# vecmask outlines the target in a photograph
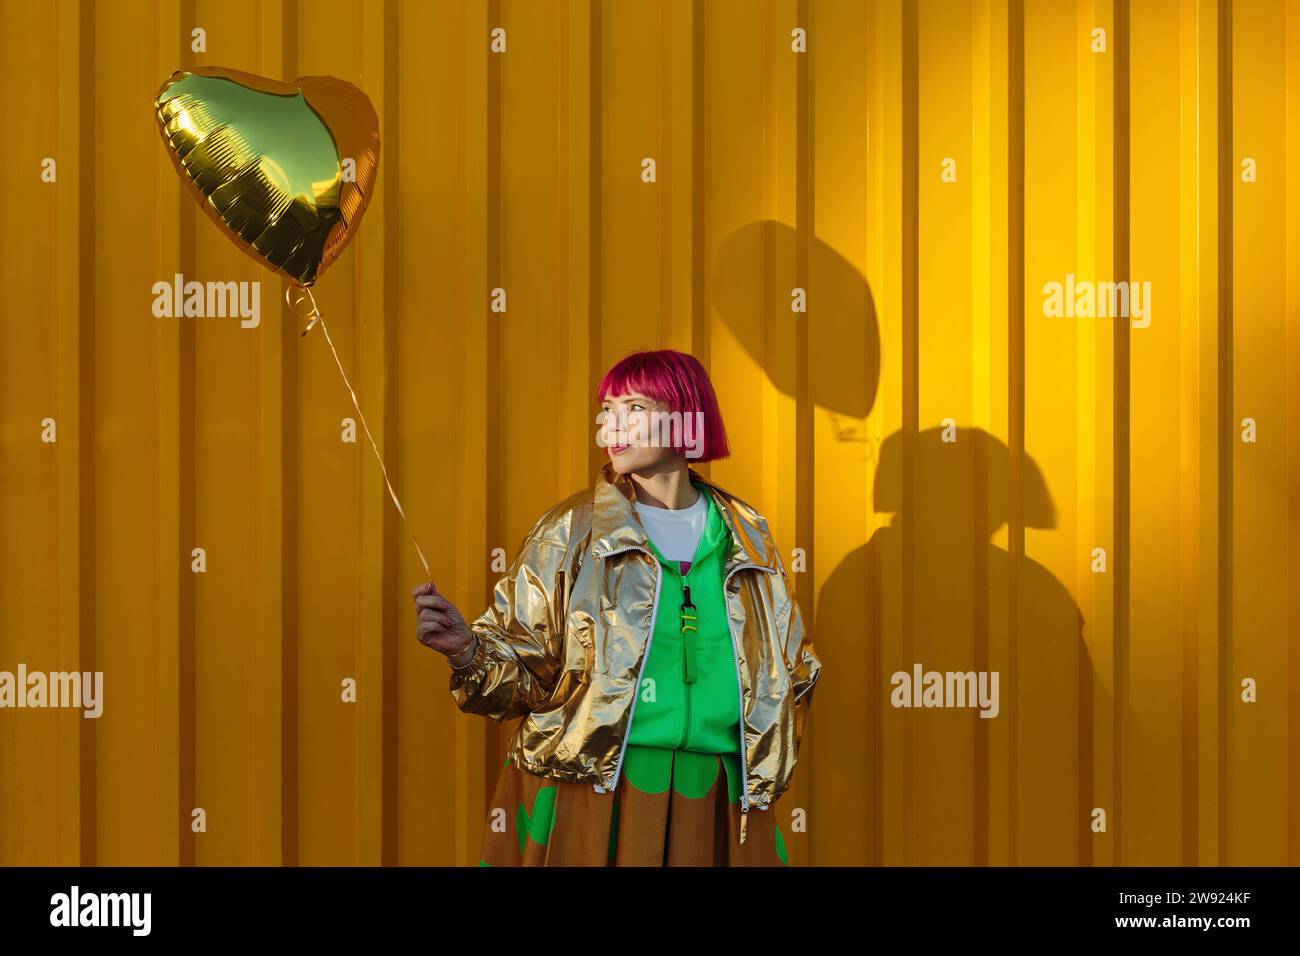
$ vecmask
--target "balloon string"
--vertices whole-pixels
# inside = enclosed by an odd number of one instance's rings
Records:
[[[344,383],[347,388],[358,417],[380,467],[390,497],[406,529],[427,576],[431,581],[432,577],[428,563],[390,480],[383,458],[372,435],[360,406],[356,393],[344,369],[329,332],[323,313],[318,308],[309,287],[299,287],[311,304],[311,324],[304,330],[303,335],[319,322]],[[297,315],[297,310],[289,297],[294,288],[289,288],[285,294],[286,302]]]

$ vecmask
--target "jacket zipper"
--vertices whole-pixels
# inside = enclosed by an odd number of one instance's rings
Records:
[[[683,617],[681,638],[683,659],[683,670],[687,670],[686,661],[688,653],[686,646],[688,638],[686,631],[688,625],[684,622],[687,608],[693,611],[697,610],[691,599],[690,586],[683,581],[683,588],[684,596],[681,608]],[[685,702],[685,721],[681,748],[685,749],[689,742],[690,737],[692,692],[691,683],[686,681],[684,672],[683,679]],[[690,626],[692,630],[698,635],[698,627]]]
[[[639,697],[641,681],[648,658],[658,612],[662,575],[658,560],[647,549],[636,546],[631,546],[601,556],[607,558],[635,550],[648,555],[655,567],[656,581],[649,633],[635,687],[627,724],[624,733],[615,772],[608,787],[595,786],[599,788],[598,792],[614,792],[620,777],[637,701]],[[743,844],[746,838],[747,815],[749,811],[748,778],[743,700],[743,687],[739,659],[739,646],[728,609],[726,613],[728,629],[733,645],[733,660],[736,666],[739,711],[740,783],[741,819],[738,843]],[[765,571],[772,570],[758,565],[749,564],[736,567],[725,577],[723,587],[724,607],[726,603],[727,585],[737,572],[750,568]]]
[[[648,658],[657,617],[662,576],[658,561],[649,550],[636,546],[631,546],[601,556],[607,558],[635,550],[648,555],[655,567],[656,579],[650,627],[641,665],[639,669],[633,697],[614,774],[607,788],[597,784],[598,793],[613,792],[617,785],[621,772],[636,706],[641,690],[641,681]]]

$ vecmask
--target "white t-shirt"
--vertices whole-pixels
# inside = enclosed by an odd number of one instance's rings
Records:
[[[694,559],[708,517],[708,503],[704,494],[697,489],[697,500],[686,508],[675,510],[647,505],[634,501],[634,507],[652,541],[664,558],[670,561],[689,562]]]

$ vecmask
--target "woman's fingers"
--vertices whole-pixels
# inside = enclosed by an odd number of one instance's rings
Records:
[[[440,611],[447,615],[450,621],[454,624],[464,623],[463,617],[455,606],[449,601],[440,595],[423,595],[416,598],[416,606],[422,610],[431,609]]]
[[[456,630],[455,626],[449,624],[442,620],[429,618],[418,620],[416,628],[417,635],[424,634],[436,634],[441,633],[454,634]]]
[[[423,623],[436,622],[442,626],[449,629],[455,626],[457,622],[451,616],[440,610],[432,608],[424,608],[417,613],[417,623]]]
[[[413,588],[412,596],[417,608],[417,639],[424,645],[449,655],[460,652],[464,646],[466,638],[466,626],[463,618],[451,602],[439,593],[434,582],[430,581]]]
[[[416,627],[417,638],[422,644],[444,652],[454,651],[460,649],[465,640],[449,629],[436,622],[420,622]]]

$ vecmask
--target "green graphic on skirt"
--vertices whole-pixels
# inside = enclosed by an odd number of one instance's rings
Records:
[[[629,745],[624,758],[624,785],[648,795],[666,794],[671,787],[674,796],[694,801],[703,801],[717,785],[719,762],[725,771],[726,800],[730,805],[739,803],[740,787],[739,757],[735,754],[707,754],[688,751]],[[520,859],[524,858],[529,841],[544,848],[548,843],[557,821],[557,797],[562,786],[587,786],[546,784],[537,789],[531,808],[519,802],[515,814],[515,829]],[[607,857],[610,864],[616,861],[622,800],[616,799],[611,812]],[[788,865],[788,856],[782,833],[778,824],[774,829],[774,850],[782,865]],[[480,866],[490,865],[481,860]]]
[[[531,816],[521,802],[517,807],[516,824],[520,856],[524,855],[527,838],[540,845],[545,846],[555,825],[555,799],[558,791],[556,786],[548,786],[540,789],[536,796]]]

